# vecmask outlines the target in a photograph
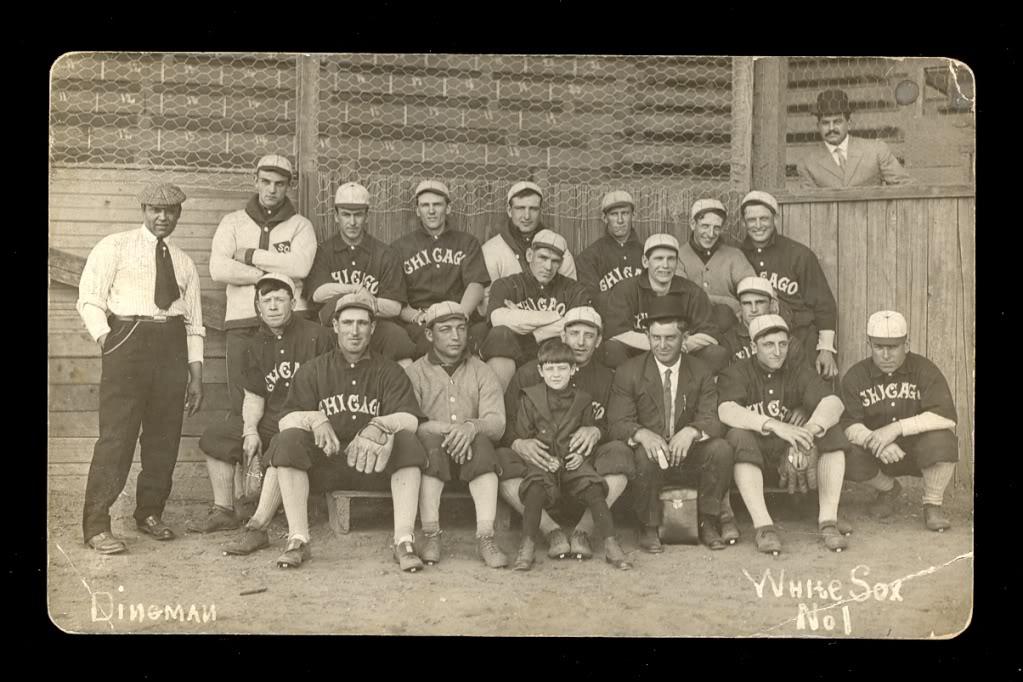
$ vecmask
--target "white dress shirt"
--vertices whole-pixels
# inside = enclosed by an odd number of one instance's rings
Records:
[[[97,244],[88,257],[80,279],[79,296],[76,307],[92,338],[96,340],[111,330],[107,322],[108,314],[127,316],[183,316],[184,321],[189,362],[203,362],[205,332],[202,320],[200,281],[194,262],[184,251],[164,239],[170,253],[180,294],[166,310],[159,309],[154,300],[156,273],[156,254],[157,237],[144,225],[139,229],[108,235]]]
[[[847,134],[840,144],[835,145],[825,142],[825,144],[835,162],[840,165],[837,153],[840,153],[843,161],[848,162],[848,155],[847,151],[849,139],[849,135]]]

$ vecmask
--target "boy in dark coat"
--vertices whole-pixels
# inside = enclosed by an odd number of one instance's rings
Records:
[[[515,424],[516,437],[539,440],[556,459],[548,471],[529,463],[519,493],[524,506],[522,542],[514,566],[514,570],[531,570],[535,553],[535,537],[539,531],[541,510],[555,505],[561,495],[570,495],[586,505],[593,516],[597,532],[605,538],[605,559],[617,568],[627,570],[632,568],[616,539],[611,513],[606,503],[607,489],[605,481],[582,455],[570,449],[571,435],[581,429],[596,429],[591,396],[571,386],[570,380],[576,369],[574,354],[569,346],[559,339],[551,339],[543,344],[538,353],[539,371],[545,383],[523,388]]]

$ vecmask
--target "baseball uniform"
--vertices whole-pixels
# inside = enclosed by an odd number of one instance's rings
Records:
[[[250,392],[264,398],[264,411],[257,428],[265,453],[272,437],[278,433],[278,425],[293,378],[301,365],[336,348],[336,335],[320,325],[293,315],[283,328],[274,331],[263,323],[245,348],[243,387]],[[229,462],[242,462],[243,422],[241,416],[231,414],[227,421],[214,423],[205,429],[199,442],[199,447],[204,453],[216,459]]]
[[[925,357],[909,351],[903,364],[893,373],[883,373],[869,357],[852,366],[842,380],[842,397],[846,408],[841,424],[844,429],[859,424],[872,431],[892,423],[929,412],[955,422],[957,414],[947,381],[938,367]],[[920,475],[921,470],[939,462],[958,462],[958,444],[956,434],[950,428],[911,434],[904,422],[904,434],[894,442],[906,452],[906,457],[893,464],[882,463],[868,450],[864,448],[861,438],[851,435],[852,447],[847,458],[846,479],[856,481],[867,481],[877,475],[879,469],[889,476]]]
[[[721,345],[728,350],[731,355],[730,365],[736,361],[754,357],[756,353],[756,347],[750,338],[748,326],[738,320],[736,325],[722,334],[720,341]],[[786,366],[812,362],[812,358],[806,354],[801,341],[796,336],[790,336],[788,353],[785,362]]]
[[[368,234],[364,234],[358,245],[350,245],[339,235],[332,238],[320,246],[306,281],[306,290],[311,301],[317,289],[324,284],[362,285],[374,297],[388,299],[403,305],[408,301],[399,258],[396,251]],[[400,360],[412,357],[415,353],[415,347],[398,320],[378,317],[370,346],[373,351],[390,360]],[[341,296],[332,296],[323,302],[318,315],[321,324],[331,328],[337,300]]]
[[[715,307],[714,320],[719,328],[726,329],[732,327],[740,308],[736,291],[738,283],[743,279],[755,274],[751,265],[739,248],[725,243],[722,235],[710,249],[705,249],[692,238],[680,247],[678,255],[678,274],[700,286],[708,296]]]
[[[361,473],[348,466],[343,449],[374,417],[407,412],[422,421],[423,417],[408,377],[398,364],[370,353],[354,365],[348,362],[339,348],[307,362],[294,375],[291,388],[282,411],[282,417],[294,412],[320,411],[325,415],[341,444],[341,452],[329,458],[316,444],[312,432],[297,428],[284,429],[272,439],[266,457],[271,466],[290,467],[308,471],[312,493],[347,488],[389,490],[391,474],[403,467],[426,467],[427,457],[414,433],[405,431],[395,433],[392,453],[384,471],[379,473]]]
[[[717,378],[718,403],[734,402],[761,418],[786,421],[793,410],[802,407],[812,420],[814,412],[823,399],[836,393],[807,363],[792,363],[788,358],[778,370],[771,370],[762,365],[755,356],[738,361],[723,371]],[[734,462],[753,464],[765,471],[776,472],[780,457],[787,453],[790,444],[774,435],[764,435],[761,431],[730,426],[725,438],[734,449]],[[817,446],[819,452],[848,452],[850,445],[837,422],[826,429]]]
[[[643,271],[642,261],[643,255],[643,245],[633,228],[624,244],[610,235],[606,235],[595,241],[580,253],[576,260],[577,264],[578,281],[589,288],[594,300],[602,306],[597,309],[603,317],[608,313],[603,306],[611,289],[621,281],[640,275]]]
[[[512,303],[517,309],[532,311],[554,311],[562,318],[570,308],[591,305],[590,295],[586,288],[575,280],[558,274],[546,285],[541,285],[529,269],[497,280],[491,288],[491,296],[487,312],[487,320],[491,322],[494,311],[507,307],[506,301]],[[491,328],[480,348],[480,356],[485,360],[495,357],[512,358],[519,364],[536,356],[538,345],[533,334],[519,335],[506,326],[498,325]]]
[[[503,227],[492,237],[483,244],[482,251],[490,281],[495,283],[501,278],[521,273],[529,268],[526,262],[526,251],[530,246],[534,236],[547,228],[542,223],[538,223],[535,230],[528,234],[524,234],[508,219]],[[571,252],[566,249],[557,274],[575,280],[577,276],[576,267]],[[489,310],[489,288],[487,288],[480,310]]]
[[[806,246],[775,232],[764,246],[757,245],[747,236],[742,244],[742,250],[758,275],[770,281],[780,300],[789,307],[791,315],[792,334],[800,338],[805,349],[816,349],[818,342],[818,333],[822,330],[835,330],[837,325],[837,306],[832,292],[816,255]]]

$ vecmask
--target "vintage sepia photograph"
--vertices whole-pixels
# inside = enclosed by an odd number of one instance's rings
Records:
[[[546,55],[413,53],[71,52],[58,57],[50,72],[48,222],[47,610],[53,625],[67,633],[862,639],[953,639],[970,627],[974,605],[974,498],[976,93],[972,66],[948,57]]]

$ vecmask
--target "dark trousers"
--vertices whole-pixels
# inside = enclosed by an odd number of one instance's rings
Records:
[[[101,532],[110,532],[109,509],[124,488],[132,463],[136,442],[140,442],[142,469],[137,481],[135,518],[138,522],[151,515],[161,516],[172,485],[173,472],[177,459],[182,426],[184,397],[188,378],[188,368],[184,324],[179,316],[165,323],[124,323],[113,319],[104,349],[100,390],[99,427],[100,436],[95,446],[87,481],[83,514],[83,533],[86,540]]]
[[[229,406],[231,414],[240,416],[244,395],[244,389],[245,349],[257,331],[257,326],[226,330],[225,336],[226,350],[225,348],[227,374],[226,375],[229,398]]]
[[[692,445],[687,456],[679,466],[662,470],[656,461],[650,461],[643,446],[634,447],[634,458],[637,474],[630,484],[633,488],[635,509],[640,522],[647,526],[658,526],[661,521],[661,504],[658,496],[663,485],[684,485],[697,488],[698,494],[698,512],[715,516],[719,515],[721,501],[731,485],[733,461],[732,447],[722,438],[712,438]]]

